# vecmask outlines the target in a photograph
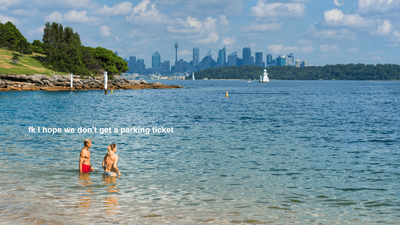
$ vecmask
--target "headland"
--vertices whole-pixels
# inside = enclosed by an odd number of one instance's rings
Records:
[[[27,75],[10,75],[0,74],[0,91],[67,91],[71,90],[71,79],[69,75],[57,75],[49,76],[41,74]],[[116,76],[112,80],[108,80],[107,89],[115,90],[138,89],[166,89],[183,88],[182,86],[172,85],[166,85],[159,83],[148,83],[145,81],[130,80]],[[100,76],[94,76],[96,77],[88,76],[82,77],[75,75],[73,77],[73,86],[72,90],[104,90],[104,78]]]

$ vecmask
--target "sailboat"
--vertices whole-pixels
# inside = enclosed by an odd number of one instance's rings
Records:
[[[268,74],[266,69],[264,69],[264,71],[263,75],[260,75],[259,82],[266,83],[270,82],[269,81]]]
[[[194,71],[192,74],[192,80],[195,80]]]

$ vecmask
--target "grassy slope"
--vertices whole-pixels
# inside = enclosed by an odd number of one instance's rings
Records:
[[[13,54],[18,54],[18,52],[11,51],[0,48],[0,74],[39,74],[52,75],[56,73],[60,75],[67,75],[67,72],[60,72],[45,68],[43,64],[38,60],[45,55],[37,53],[33,53],[33,55],[26,55],[21,58],[20,56],[20,61],[19,65],[13,65],[11,59],[13,56]]]

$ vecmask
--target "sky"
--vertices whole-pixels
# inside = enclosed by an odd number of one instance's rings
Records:
[[[218,50],[225,47],[228,55],[237,50],[238,57],[242,57],[243,47],[250,47],[253,57],[256,52],[263,52],[264,62],[266,54],[272,54],[275,59],[279,55],[293,54],[296,60],[305,60],[314,65],[359,63],[372,64],[385,63],[400,64],[400,0],[284,0],[278,1],[266,0],[167,0],[112,1],[95,0],[0,0],[0,19],[2,23],[11,21],[31,43],[35,39],[42,40],[44,23],[48,21],[60,23],[64,26],[72,27],[74,31],[79,33],[83,45],[93,47],[99,46],[118,52],[119,56],[126,58],[133,56],[144,59],[147,67],[151,67],[151,55],[157,51],[161,54],[161,61],[169,60],[173,66],[175,59],[175,43],[179,43],[178,58],[191,62],[193,48],[197,46],[200,50],[200,61],[210,49],[214,59],[218,58]]]

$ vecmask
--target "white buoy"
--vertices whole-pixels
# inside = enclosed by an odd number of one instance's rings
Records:
[[[108,78],[106,70],[104,73],[104,84],[105,94],[107,94],[107,82]]]

